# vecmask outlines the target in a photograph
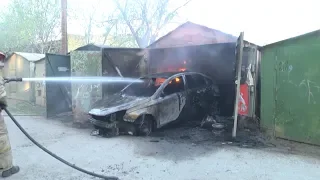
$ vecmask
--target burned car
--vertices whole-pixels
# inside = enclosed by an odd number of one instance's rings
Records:
[[[117,135],[122,132],[134,135],[149,135],[152,131],[169,123],[185,120],[201,115],[205,115],[210,112],[212,112],[214,107],[218,101],[219,93],[218,87],[213,80],[204,74],[193,72],[175,72],[173,73],[162,73],[149,75],[139,78],[142,82],[135,82],[130,84],[117,94],[112,95],[97,102],[89,112],[91,122],[99,132],[108,132],[114,135]]]

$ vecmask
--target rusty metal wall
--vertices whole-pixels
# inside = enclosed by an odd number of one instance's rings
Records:
[[[320,64],[319,60],[320,56],[320,31],[316,31],[311,33],[266,46],[262,48],[261,75],[261,124],[268,132],[273,134],[277,137],[296,141],[320,145],[320,118],[319,114],[320,104]]]
[[[219,43],[221,44],[216,44],[193,46],[188,46],[176,48],[154,49],[150,49],[149,62],[149,73],[162,72],[162,68],[159,72],[159,67],[177,67],[177,69],[181,67],[186,67],[187,70],[205,73],[218,81],[222,83],[227,83],[234,80],[235,76],[234,68],[235,60],[235,43]],[[187,64],[183,64],[185,60]]]

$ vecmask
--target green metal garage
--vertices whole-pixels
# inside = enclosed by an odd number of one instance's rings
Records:
[[[295,141],[313,144],[320,145],[320,30],[313,32],[279,42],[267,45],[261,48],[261,126],[276,137]]]

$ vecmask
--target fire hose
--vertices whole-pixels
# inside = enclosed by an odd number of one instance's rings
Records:
[[[107,180],[116,180],[120,179],[118,177],[108,176],[97,174],[81,168],[63,159],[50,151],[40,144],[25,131],[24,129],[13,116],[7,108],[3,108],[3,109],[11,119],[22,132],[24,135],[38,147],[47,153],[51,156],[63,163],[70,167],[71,167],[79,171],[92,176]],[[4,78],[5,82],[6,83],[14,81],[18,82],[22,81],[22,78]]]

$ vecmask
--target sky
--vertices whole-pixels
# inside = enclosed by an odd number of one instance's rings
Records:
[[[260,45],[264,45],[320,29],[320,13],[319,9],[320,5],[320,1],[314,0],[296,0],[292,1],[286,0],[266,0],[264,1],[254,0],[192,0],[189,4],[179,11],[180,19],[181,24],[187,20],[237,36],[243,31],[245,39],[253,43]],[[83,13],[83,11],[90,11],[90,9],[104,8],[104,14],[109,9],[111,12],[112,6],[109,0],[105,0],[102,4],[96,5],[95,0],[68,0],[69,6],[76,7],[80,7],[78,12]],[[79,17],[79,21],[68,21],[68,33],[75,34],[83,34],[83,30]],[[176,23],[168,26],[162,34],[164,34],[180,25]],[[171,8],[178,6],[184,0],[174,0]],[[95,34],[99,34],[103,32],[101,29],[95,29]],[[10,0],[1,0],[0,5],[4,5]]]
[[[238,36],[243,30],[245,39],[253,43],[260,45],[264,45],[299,35],[319,29],[320,29],[320,10],[319,12],[320,2],[316,0],[291,0],[267,0],[263,1],[255,0],[194,0],[181,12],[181,16],[185,16],[191,21]]]

